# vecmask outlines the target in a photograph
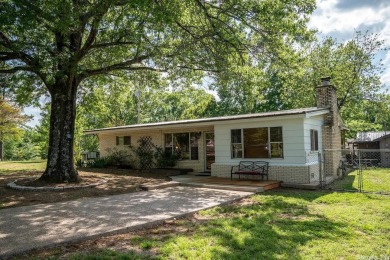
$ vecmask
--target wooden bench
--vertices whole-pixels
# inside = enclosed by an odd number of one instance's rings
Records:
[[[232,166],[231,171],[231,181],[233,178],[233,174],[238,175],[239,179],[241,175],[249,175],[254,176],[258,175],[262,177],[263,182],[264,178],[265,175],[268,181],[268,172],[269,164],[268,162],[260,161],[240,161],[239,165],[237,166]]]

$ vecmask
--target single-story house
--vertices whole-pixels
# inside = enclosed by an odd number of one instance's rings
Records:
[[[141,139],[150,141],[154,145],[162,147],[166,150],[176,154],[180,159],[176,167],[191,168],[196,172],[209,171],[213,177],[230,177],[231,165],[237,165],[241,160],[252,161],[269,161],[269,179],[292,183],[308,184],[319,180],[320,165],[318,158],[319,152],[323,149],[341,149],[341,122],[337,108],[336,90],[329,82],[329,78],[323,78],[321,86],[316,87],[317,107],[305,108],[270,112],[218,117],[131,125],[89,130],[84,133],[98,135],[101,156],[106,156],[110,148],[124,149],[129,145],[136,147]],[[323,170],[327,174],[336,174],[341,154],[335,156],[329,156]]]

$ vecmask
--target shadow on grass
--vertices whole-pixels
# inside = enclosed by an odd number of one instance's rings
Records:
[[[352,171],[346,176],[342,179],[337,180],[333,183],[326,188],[328,188],[334,190],[356,191],[358,191],[355,182],[357,182],[357,171],[355,170],[353,171]]]
[[[297,200],[291,200],[287,194],[285,198],[278,196],[263,197],[254,204],[248,205],[234,205],[218,207],[205,212],[206,216],[211,216],[212,219],[206,222],[197,223],[185,233],[173,233],[169,239],[151,239],[150,244],[157,249],[159,257],[173,259],[301,259],[299,248],[313,240],[340,238],[347,235],[343,230],[344,224],[329,219],[322,215],[309,213],[308,202],[298,200],[300,196],[296,194]],[[322,195],[317,192],[317,197]],[[142,243],[146,242],[143,238]]]
[[[112,250],[76,255],[71,259],[108,259],[105,257],[119,259],[297,259],[308,258],[300,248],[315,240],[322,241],[339,239],[350,235],[343,231],[345,224],[331,220],[320,214],[309,213],[308,203],[299,199],[303,197],[296,193],[286,197],[276,196],[259,197],[252,205],[230,205],[211,209],[205,213],[212,220],[196,222],[188,220],[184,223],[178,221],[177,225],[181,226],[182,232],[165,233],[161,238],[144,236],[132,240],[131,244],[143,249],[139,252],[129,251],[125,253],[121,250]],[[158,254],[151,257],[150,252],[156,253]],[[317,193],[317,197],[322,195]]]
[[[307,243],[312,240],[323,239],[329,239],[346,235],[342,230],[344,225],[328,219],[322,216],[309,213],[307,207],[301,204],[286,202],[276,198],[267,201],[259,205],[250,207],[243,207],[238,212],[244,215],[242,217],[229,219],[225,222],[216,221],[210,230],[205,230],[207,235],[210,235],[216,238],[223,249],[213,249],[212,253],[215,258],[226,259],[270,259],[291,258],[300,259],[299,247]]]

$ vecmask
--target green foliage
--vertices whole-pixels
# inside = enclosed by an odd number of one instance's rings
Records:
[[[119,166],[128,165],[132,163],[133,163],[132,154],[131,156],[130,151],[123,150],[119,150],[115,148],[112,149],[110,148],[107,149],[108,155],[106,156],[93,159],[87,161],[87,167],[98,168],[103,168],[113,166]]]
[[[23,130],[20,128],[23,123],[27,121],[27,117],[23,115],[20,108],[4,99],[4,97],[0,95],[0,145],[4,145],[1,143],[7,139],[18,138]]]
[[[156,150],[154,154],[154,157],[156,161],[156,166],[159,168],[163,168],[172,167],[176,166],[178,159],[178,157],[170,151],[168,151],[164,149],[161,147],[156,147]]]
[[[133,161],[132,156],[129,149],[129,151],[126,150],[110,149],[111,148],[107,149],[109,155],[107,156],[112,165],[117,166],[118,166],[130,163]]]
[[[113,162],[111,158],[109,156],[107,157],[103,157],[97,158],[90,160],[88,160],[86,166],[92,168],[104,168],[108,167],[113,166]]]
[[[174,87],[168,81],[157,74],[148,73],[149,78],[145,79],[136,74],[131,77],[127,75],[121,75],[112,79],[108,79],[101,77],[92,82],[87,81],[83,86],[82,97],[78,107],[78,117],[84,126],[88,128],[98,128],[132,124],[137,123],[137,111],[138,99],[135,94],[139,90],[140,114],[140,123],[147,123],[204,117],[206,117],[213,113],[212,109],[215,102],[214,96],[199,88],[196,82],[186,83],[180,87]],[[104,84],[111,84],[110,89]]]
[[[9,136],[4,139],[4,160],[32,160],[45,158],[42,155],[46,155],[47,151],[40,146],[39,139],[39,135],[34,129],[30,128],[23,129],[19,129],[19,136]]]

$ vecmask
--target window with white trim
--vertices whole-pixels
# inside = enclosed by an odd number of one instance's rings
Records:
[[[242,158],[242,154],[243,150],[241,129],[234,129],[232,130],[231,131],[231,140],[232,150],[231,148],[232,154],[232,158]]]
[[[311,129],[310,132],[311,147],[311,151],[318,151],[318,131],[313,129]]]
[[[199,160],[199,148],[198,150],[199,144],[200,134],[201,133],[197,132],[185,133],[175,133],[165,134],[165,150],[170,152],[176,155],[179,160]]]
[[[283,142],[282,127],[263,127],[259,128],[233,129],[231,131],[231,158],[283,158]]]

